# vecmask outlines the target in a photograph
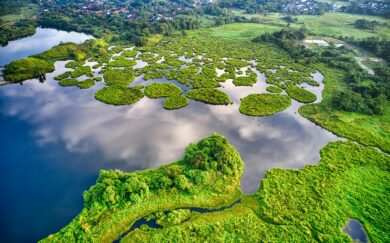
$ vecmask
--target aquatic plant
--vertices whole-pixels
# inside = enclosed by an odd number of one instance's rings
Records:
[[[265,89],[269,92],[272,93],[281,93],[283,90],[280,88],[276,86],[269,86]]]
[[[165,97],[176,96],[180,95],[182,91],[181,90],[179,87],[174,84],[170,83],[153,83],[145,87],[145,89],[144,92],[147,97],[152,98],[158,98]]]
[[[289,85],[286,89],[287,94],[292,98],[302,103],[309,103],[313,102],[317,99],[316,95],[302,88],[295,86]]]
[[[189,104],[189,100],[184,96],[178,95],[168,97],[163,103],[163,106],[164,108],[169,110],[178,109],[186,106]]]
[[[84,81],[80,81],[75,85],[81,89],[87,89],[93,86],[94,84],[95,86],[95,80],[91,78],[90,79],[82,80]]]
[[[108,85],[121,86],[127,86],[133,82],[135,78],[134,70],[130,69],[118,69],[108,68],[104,73],[104,80]]]
[[[144,96],[142,91],[138,89],[131,88],[118,86],[108,86],[110,87],[105,87],[101,89],[95,93],[95,98],[98,100],[107,104],[116,105],[129,105],[134,103],[140,100]]]
[[[263,94],[252,94],[242,99],[241,98],[241,103],[239,109],[241,113],[252,116],[260,116],[271,115],[284,110],[288,108],[291,104],[291,100],[288,96],[279,94],[269,94],[265,93]]]
[[[199,88],[201,89],[196,89],[190,90],[186,93],[186,97],[190,98],[191,99],[203,102],[208,104],[219,105],[226,105],[230,103],[232,103],[231,102],[227,94],[219,90],[211,88]]]

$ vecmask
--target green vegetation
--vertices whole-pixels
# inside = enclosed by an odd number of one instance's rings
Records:
[[[191,99],[203,102],[208,104],[219,105],[227,105],[231,102],[228,96],[228,95],[223,92],[216,89],[210,88],[200,88],[202,89],[197,89],[191,90],[186,93],[186,96]]]
[[[243,40],[252,39],[256,37],[265,33],[270,33],[281,30],[281,27],[261,24],[255,23],[232,23],[213,28],[209,31],[214,35],[212,36],[225,38],[231,40]]]
[[[101,171],[96,184],[84,193],[84,207],[80,214],[67,226],[57,233],[46,238],[42,242],[60,241],[64,242],[87,241],[111,242],[115,240],[130,228],[135,221],[153,212],[171,210],[178,208],[193,207],[215,208],[230,204],[241,197],[240,181],[243,170],[243,164],[237,152],[227,141],[224,137],[215,134],[187,147],[183,159],[156,169],[125,173],[118,171]],[[177,216],[182,222],[185,211],[179,211],[180,216],[175,213],[160,221],[169,224],[178,223]]]
[[[287,96],[279,94],[269,94],[266,93],[262,94],[253,94],[249,95],[241,100],[240,108],[239,109],[241,113],[252,116],[261,116],[272,115],[276,113],[284,110],[288,108],[291,104],[291,99]]]
[[[81,89],[87,89],[95,85],[95,83],[94,79],[90,78],[91,79],[87,79],[79,82],[75,85]]]
[[[31,57],[26,58],[14,61],[9,64],[5,66],[4,75],[4,79],[8,81],[15,82],[23,81],[24,80],[41,76],[47,73],[55,70],[54,65],[43,60]]]
[[[70,79],[62,79],[59,83],[60,86],[66,87],[73,86],[77,85],[79,81],[78,80],[73,78],[68,78]]]
[[[91,67],[89,66],[82,66],[75,69],[75,70],[71,72],[71,77],[73,78],[77,78],[83,75],[86,75],[90,77],[93,76],[93,75],[91,71]]]
[[[108,86],[110,87],[105,87],[101,89],[95,93],[95,98],[98,100],[107,104],[116,105],[129,105],[134,103],[140,100],[144,96],[141,90],[132,88],[117,86]]]
[[[184,222],[190,218],[191,216],[191,211],[188,209],[177,209],[179,210],[174,210],[168,213],[157,219],[157,224],[162,226],[163,227],[169,227],[171,226],[180,224]]]
[[[58,45],[49,50],[42,53],[41,54],[33,55],[31,56],[33,57],[41,59],[52,62],[59,61],[75,60],[79,61],[81,60],[85,60],[87,56],[86,49],[85,51],[86,46],[82,45],[78,45],[73,43],[62,43]]]
[[[7,45],[9,41],[11,41],[20,38],[29,36],[34,34],[36,31],[37,24],[33,21],[29,20],[21,20],[16,23],[12,24],[3,24],[0,28],[0,45],[3,46]],[[1,26],[1,21],[0,24]]]
[[[178,109],[186,106],[189,104],[189,100],[184,96],[178,95],[174,96],[171,96],[169,97],[164,101],[163,106],[164,108],[169,110]]]
[[[235,84],[237,86],[251,86],[256,83],[257,79],[257,74],[250,70],[249,75],[250,76],[245,76],[237,77],[233,79],[233,84]]]
[[[274,93],[281,93],[283,90],[280,88],[276,86],[269,86],[265,89],[269,92]]]
[[[310,103],[314,102],[317,98],[316,95],[302,88],[295,86],[288,86],[286,90],[287,94],[292,98],[302,103]]]
[[[339,96],[341,92],[348,90],[348,87],[344,80],[347,75],[346,71],[334,68],[331,68],[325,65],[318,65],[316,66],[324,76],[325,87],[323,93],[323,99],[320,103],[301,107],[299,111],[301,115],[309,119],[315,123],[333,132],[338,135],[358,142],[365,145],[377,147],[388,153],[390,152],[390,120],[389,103],[385,104],[384,113],[376,116],[340,110],[332,104],[335,96]]]
[[[134,70],[130,69],[110,69],[112,68],[108,69],[104,72],[104,80],[108,85],[119,86],[127,86],[133,82],[135,78]]]
[[[170,97],[173,96],[180,96],[181,92],[182,92],[180,88],[174,84],[170,83],[152,83],[146,87],[144,92],[147,97],[152,98]]]
[[[389,234],[383,234],[386,230],[386,224],[390,219],[390,215],[386,212],[389,202],[387,194],[390,187],[387,182],[390,178],[389,168],[390,162],[390,157],[379,152],[372,148],[363,147],[351,142],[343,142],[339,141],[330,144],[321,150],[321,162],[317,165],[309,165],[300,170],[290,169],[272,169],[267,172],[258,192],[253,195],[246,195],[241,202],[231,208],[219,212],[207,213],[192,213],[190,220],[177,225],[156,229],[144,226],[129,233],[121,242],[159,242],[163,241],[172,242],[182,241],[219,242],[224,241],[241,242],[255,242],[260,239],[266,242],[309,242],[313,241],[330,242],[350,242],[349,237],[340,230],[350,218],[357,219],[363,224],[371,242],[386,242],[390,240]]]
[[[72,72],[70,71],[68,71],[64,73],[54,77],[54,79],[60,81],[69,77],[70,77]]]

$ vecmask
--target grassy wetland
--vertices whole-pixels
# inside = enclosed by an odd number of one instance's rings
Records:
[[[152,99],[160,98],[164,109],[171,110],[180,109],[195,101],[206,103],[201,105],[229,105],[233,103],[224,86],[228,80],[235,86],[255,86],[260,78],[259,73],[265,77],[266,86],[263,93],[258,90],[240,99],[237,112],[250,116],[269,116],[285,110],[292,104],[292,99],[306,104],[299,107],[299,114],[329,131],[349,140],[330,143],[320,151],[321,159],[317,165],[308,165],[301,169],[269,169],[260,183],[259,191],[252,195],[241,194],[240,181],[243,171],[243,164],[238,153],[223,136],[215,134],[187,147],[181,160],[153,169],[127,173],[115,170],[101,171],[95,185],[84,193],[84,207],[77,217],[60,231],[45,238],[40,242],[107,242],[119,239],[123,242],[139,242],[234,241],[294,241],[349,242],[350,238],[340,230],[350,218],[357,219],[363,225],[371,242],[390,242],[386,222],[390,221],[388,192],[390,176],[390,116],[389,101],[385,104],[382,112],[374,115],[338,109],[334,102],[336,96],[354,89],[372,89],[373,93],[378,92],[371,76],[363,76],[363,85],[350,84],[350,73],[331,62],[332,57],[319,59],[312,63],[304,59],[298,60],[274,43],[257,43],[250,40],[261,34],[279,31],[285,24],[279,16],[254,16],[268,19],[264,24],[248,23],[235,23],[209,29],[201,29],[167,37],[155,36],[143,47],[119,46],[110,49],[108,43],[101,39],[89,41],[82,45],[62,44],[44,53],[14,62],[5,67],[5,79],[15,82],[25,80],[53,71],[54,62],[58,60],[73,60],[65,65],[72,70],[56,76],[59,85],[87,89],[94,86],[95,82],[102,81],[103,87],[95,93],[95,98],[103,103],[119,106],[133,105],[145,96]],[[299,27],[309,21],[313,22],[307,25],[312,35],[333,37],[341,33],[335,25],[343,16],[347,18],[342,23],[347,30],[345,34],[354,38],[360,34],[348,24],[357,18],[353,15],[345,14],[338,15],[326,14],[320,17],[300,16],[292,26]],[[318,97],[307,89],[321,85],[312,78],[318,70],[324,77],[324,88],[321,102],[312,104]],[[152,227],[145,224],[130,231],[135,222],[146,217],[155,220],[160,227]],[[376,31],[363,30],[363,36],[388,36],[388,30],[381,34]],[[192,212],[191,208],[215,209],[230,206],[214,212]],[[330,24],[326,32],[318,27],[325,22]],[[87,61],[97,62],[93,68],[87,65]],[[143,81],[150,80],[151,84],[143,85]],[[102,78],[97,76],[97,72],[104,74]],[[85,75],[88,79],[80,80]]]

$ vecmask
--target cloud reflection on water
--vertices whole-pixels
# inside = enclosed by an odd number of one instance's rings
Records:
[[[190,142],[194,142],[217,131],[230,139],[232,144],[237,147],[245,163],[245,173],[242,183],[244,191],[252,193],[257,190],[260,179],[268,168],[276,167],[291,168],[300,168],[309,163],[316,163],[319,159],[319,150],[330,141],[337,139],[334,135],[306,120],[297,113],[299,103],[294,101],[288,109],[273,116],[261,117],[250,117],[238,113],[239,99],[257,91],[260,82],[253,87],[235,87],[228,81],[222,89],[229,94],[235,103],[227,106],[212,106],[193,101],[185,108],[173,112],[162,109],[162,100],[144,98],[134,105],[121,107],[108,106],[93,99],[94,92],[102,85],[98,84],[88,90],[80,90],[76,87],[62,88],[51,78],[65,70],[63,66],[65,62],[58,62],[56,72],[47,75],[47,81],[40,85],[36,80],[27,82],[23,85],[10,85],[1,89],[1,93],[6,99],[2,113],[25,120],[33,126],[36,142],[40,147],[51,143],[61,141],[69,152],[88,154],[97,151],[102,153],[101,163],[110,163],[110,161],[124,161],[120,169],[127,169],[129,164],[135,164],[140,168],[152,168],[180,158],[184,149]]]

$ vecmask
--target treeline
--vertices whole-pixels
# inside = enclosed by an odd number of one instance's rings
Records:
[[[37,25],[35,21],[29,20],[21,20],[14,24],[13,24],[6,26],[0,28],[0,45],[3,46],[7,45],[10,40],[13,40],[31,35],[35,33]]]
[[[305,35],[304,29],[283,29],[277,32],[271,33],[267,33],[253,39],[254,42],[268,42],[273,43],[277,45],[282,49],[286,51],[292,57],[299,62],[303,62],[307,59],[311,59],[314,54],[309,50],[299,43],[304,39]]]
[[[354,24],[357,28],[373,30],[380,26],[382,24],[378,21],[374,20],[375,21],[370,21],[366,19],[357,19]]]
[[[321,14],[331,8],[329,4],[319,2],[314,0],[307,1],[303,4],[307,4],[307,7],[302,7],[300,6],[302,3],[289,0],[237,0],[222,0],[218,2],[219,7],[224,8],[232,8],[245,10],[245,12],[249,14],[260,13],[267,13],[274,12],[294,14]]]
[[[370,38],[362,39],[363,40],[359,39],[356,40],[352,38],[346,38],[345,40],[358,46],[370,52],[371,52],[377,56],[382,58],[388,62],[390,62],[390,42],[389,40],[381,39],[377,37],[368,37]]]
[[[368,15],[382,16],[388,18],[390,17],[390,4],[388,0],[352,0],[354,1],[349,1],[348,5],[341,8],[342,11],[350,13]]]
[[[138,18],[134,20],[130,20],[114,15],[113,16],[93,14],[87,15],[80,15],[76,14],[69,16],[62,16],[55,13],[50,13],[42,15],[38,21],[41,26],[55,28],[65,30],[71,30],[89,33],[97,37],[101,37],[105,34],[115,34],[113,41],[129,41],[135,43],[139,43],[140,38],[149,36],[153,34],[160,33],[168,36],[177,30],[189,30],[199,28],[201,23],[199,18],[193,16],[183,15],[179,15],[171,20],[159,19],[161,20],[155,20],[148,18]]]
[[[375,69],[376,75],[371,75],[361,69],[358,65],[352,58],[343,56],[342,53],[345,49],[341,48],[337,48],[318,51],[312,51],[299,44],[305,35],[304,30],[284,29],[280,31],[270,34],[265,34],[254,39],[253,42],[269,42],[274,43],[287,52],[298,62],[309,64],[313,64],[319,62],[325,63],[331,66],[345,70],[348,74],[345,79],[348,89],[332,96],[331,104],[335,109],[372,115],[379,115],[383,113],[384,105],[389,101],[390,95],[390,70],[388,66],[384,65]],[[385,54],[390,50],[387,46],[381,49]]]
[[[1,0],[0,3],[0,16],[2,15],[13,14],[17,14],[20,10],[20,9],[28,4],[35,3],[39,3],[39,0],[14,0],[10,1],[5,0]]]

